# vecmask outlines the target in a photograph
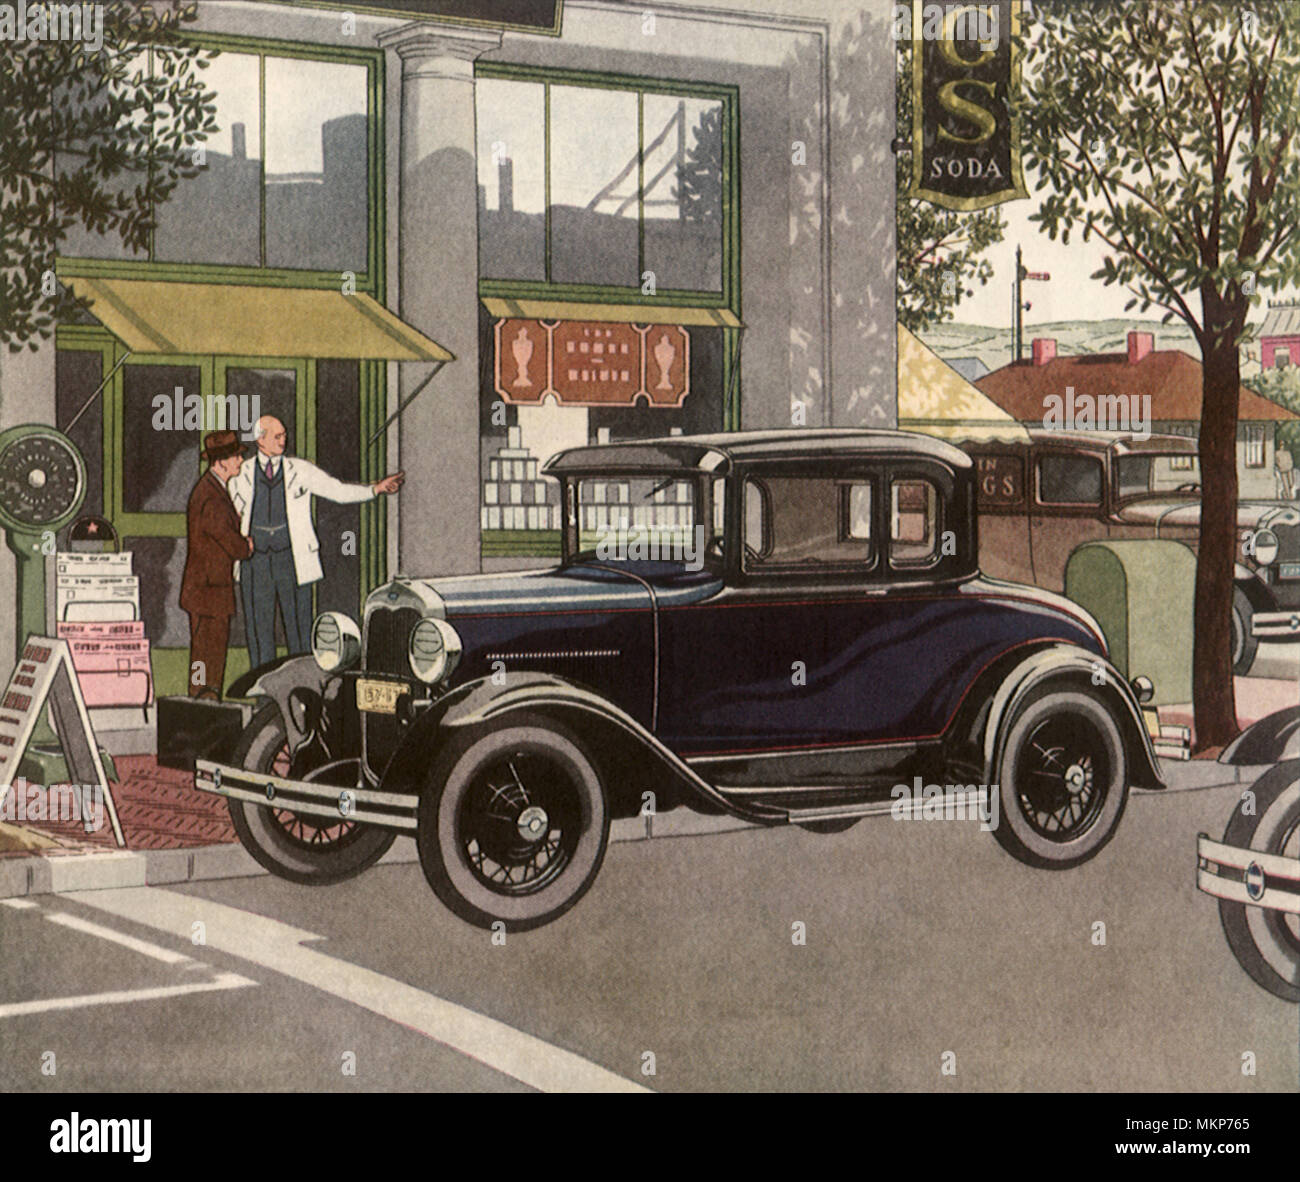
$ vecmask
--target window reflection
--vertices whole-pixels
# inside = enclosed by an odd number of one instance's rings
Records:
[[[722,103],[681,97],[649,94],[644,96],[645,177],[645,268],[654,272],[659,287],[719,291],[722,284]]]
[[[638,100],[637,93],[565,86],[551,86],[551,195],[552,281],[559,283],[595,283],[628,286],[639,285]]]
[[[545,96],[543,84],[484,78],[476,84],[480,272],[485,277],[545,280]]]

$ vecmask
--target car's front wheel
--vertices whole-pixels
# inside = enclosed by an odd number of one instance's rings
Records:
[[[1127,755],[1120,729],[1106,703],[1085,691],[1049,691],[1021,708],[1009,726],[998,771],[999,818],[993,833],[1001,845],[1016,858],[1034,867],[1066,870],[1093,858],[1113,835],[1122,817],[1128,793]]]
[[[578,739],[568,728],[544,718],[515,716],[451,741],[434,764],[420,802],[416,843],[426,877],[440,900],[462,919],[486,929],[500,920],[508,931],[523,931],[549,923],[574,906],[594,881],[605,854],[611,818],[600,775]]]
[[[375,863],[391,847],[396,834],[351,820],[306,816],[284,809],[229,798],[227,804],[238,838],[255,860],[274,874],[293,882],[311,885],[327,885],[350,879]],[[330,784],[343,788],[356,787],[359,763],[354,759],[329,762],[312,769],[292,768],[285,726],[278,705],[270,703],[255,714],[234,752],[231,762],[249,771]]]
[[[1285,1001],[1300,1002],[1300,915],[1221,899],[1219,905],[1221,921],[1230,947],[1242,967],[1258,984]],[[1253,784],[1254,810],[1247,815],[1238,804],[1224,834],[1223,844],[1290,858],[1300,858],[1300,762],[1293,761],[1274,767]]]

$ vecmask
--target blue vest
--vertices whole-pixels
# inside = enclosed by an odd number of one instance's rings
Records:
[[[250,529],[256,551],[282,551],[291,549],[287,517],[283,459],[273,481],[267,481],[264,463],[259,456],[255,466],[253,500],[250,518]]]

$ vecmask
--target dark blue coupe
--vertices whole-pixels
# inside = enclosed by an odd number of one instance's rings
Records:
[[[1138,701],[1151,695],[1150,683],[1130,685],[1110,666],[1098,626],[1077,606],[1046,591],[984,578],[977,567],[976,487],[970,458],[934,438],[891,431],[805,430],[658,439],[578,448],[553,456],[544,471],[559,482],[564,557],[553,570],[439,579],[397,577],[368,595],[361,625],[335,612],[314,621],[312,654],[256,670],[231,691],[265,700],[227,763],[197,762],[196,786],[226,795],[240,840],[265,867],[299,883],[333,883],[373,865],[400,832],[414,833],[427,879],[446,905],[470,923],[520,930],[550,922],[576,903],[595,878],[605,854],[611,819],[679,808],[831,833],[898,804],[914,785],[983,799],[998,842],[1029,865],[1062,870],[1092,858],[1116,831],[1130,787],[1163,788]]]

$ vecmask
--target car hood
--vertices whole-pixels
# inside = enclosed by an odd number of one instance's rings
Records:
[[[1119,509],[1118,519],[1126,524],[1175,527],[1199,527],[1201,504],[1198,498],[1151,497],[1128,502]],[[1237,526],[1249,529],[1259,524],[1263,517],[1280,506],[1266,502],[1246,501],[1237,504]]]
[[[660,606],[693,603],[717,593],[722,580],[710,570],[687,571],[679,563],[621,562],[608,564],[577,563],[551,569],[416,580],[421,589],[440,600],[448,618],[479,615],[553,613],[571,610],[593,611],[647,608],[652,596]]]

